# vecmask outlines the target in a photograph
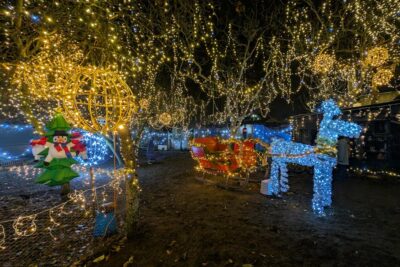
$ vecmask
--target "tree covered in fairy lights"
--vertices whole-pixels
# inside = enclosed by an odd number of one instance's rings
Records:
[[[274,18],[278,17],[279,11],[274,2],[258,1],[248,8],[239,1],[233,5],[208,1],[190,2],[181,0],[161,5],[156,1],[147,1],[145,5],[160,31],[170,37],[168,47],[172,54],[173,70],[177,77],[181,77],[184,86],[190,85],[197,93],[204,102],[198,105],[203,112],[202,123],[228,124],[232,133],[236,132],[245,118],[255,112],[261,113],[264,117],[268,112],[270,103],[283,92],[270,86],[271,82],[270,76],[273,67],[268,47],[267,37],[277,26]],[[276,13],[267,10],[272,8],[277,9]],[[268,14],[274,14],[271,18]]]
[[[399,34],[400,18],[399,13],[400,5],[399,1],[387,0],[383,1],[369,0],[349,0],[337,1],[327,0],[319,2],[305,0],[303,1],[289,1],[285,8],[285,15],[284,26],[281,33],[275,36],[270,43],[271,53],[276,55],[275,61],[277,62],[275,86],[283,88],[291,88],[291,93],[304,92],[308,97],[308,106],[314,106],[321,99],[325,99],[331,96],[337,98],[341,106],[350,106],[359,101],[361,96],[367,96],[370,102],[375,102],[380,89],[391,88],[396,89],[396,76],[398,76],[399,55]]]
[[[42,124],[53,114],[56,107],[62,107],[76,126],[86,125],[92,131],[101,130],[102,134],[111,136],[118,132],[121,140],[120,147],[127,171],[130,177],[127,181],[127,200],[128,204],[127,217],[128,233],[132,232],[137,213],[138,197],[137,177],[135,172],[140,134],[136,139],[132,139],[131,132],[132,127],[141,130],[148,124],[153,125],[178,126],[189,121],[190,112],[194,109],[188,107],[192,102],[190,97],[184,94],[183,87],[170,82],[166,87],[156,83],[160,75],[173,77],[173,72],[162,73],[161,69],[170,59],[164,50],[168,36],[156,33],[144,16],[139,16],[141,7],[139,3],[115,1],[35,1],[20,0],[6,2],[1,7],[1,57],[0,62],[2,70],[1,89],[1,117],[10,120],[25,120],[33,125],[37,133],[43,133]],[[84,96],[73,101],[75,96],[70,92],[87,93],[90,85],[96,90],[95,80],[105,83],[119,82],[114,86],[125,90],[124,97],[115,98],[111,101],[127,101],[132,93],[137,97],[134,102],[118,107],[122,111],[117,121],[112,122],[105,119],[107,125],[103,126],[97,118],[78,118],[74,114],[77,102],[85,100]],[[114,103],[105,101],[96,107],[108,114]],[[120,118],[130,108],[135,114],[134,120],[129,116]],[[166,112],[173,120],[160,119],[160,115]],[[107,93],[107,88],[101,88],[101,94]],[[179,113],[179,119],[169,112]]]

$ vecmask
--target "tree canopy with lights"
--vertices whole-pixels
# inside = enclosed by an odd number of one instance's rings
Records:
[[[285,20],[283,30],[271,40],[272,53],[276,55],[279,68],[276,69],[276,86],[282,88],[289,88],[294,93],[302,91],[308,95],[308,106],[314,106],[319,100],[331,97],[337,98],[342,106],[351,106],[359,100],[361,96],[367,96],[371,102],[375,101],[380,89],[386,87],[395,87],[395,74],[399,64],[399,31],[400,19],[399,14],[400,2],[391,0],[383,1],[370,0],[364,1],[359,0],[337,1],[326,0],[318,3],[310,0],[302,1],[289,1],[285,8]]]

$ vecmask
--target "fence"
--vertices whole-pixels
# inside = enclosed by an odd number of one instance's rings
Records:
[[[4,167],[0,170],[0,266],[27,266],[40,263],[40,266],[68,266],[89,256],[94,254],[123,235],[125,202],[124,195],[126,174],[123,169],[115,170],[111,168],[96,168],[91,176],[90,168],[80,167],[76,168],[82,176],[71,184],[75,189],[64,202],[60,197],[58,188],[51,188],[46,186],[34,184],[33,179],[38,170],[29,164],[20,166]],[[119,233],[114,233],[111,237],[105,238],[117,228]],[[17,189],[22,186],[21,190]]]

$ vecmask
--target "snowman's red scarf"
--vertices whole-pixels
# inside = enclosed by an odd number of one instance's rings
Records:
[[[61,143],[55,142],[54,145],[55,148],[58,152],[62,152],[60,151],[64,150],[67,157],[68,158],[72,158],[72,156],[66,143]]]

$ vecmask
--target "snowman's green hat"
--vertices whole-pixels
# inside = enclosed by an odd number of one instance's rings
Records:
[[[71,127],[60,112],[57,112],[51,121],[49,121],[46,125],[47,131],[45,135],[48,136],[53,136],[58,133],[67,133],[71,128]]]

